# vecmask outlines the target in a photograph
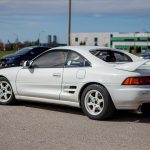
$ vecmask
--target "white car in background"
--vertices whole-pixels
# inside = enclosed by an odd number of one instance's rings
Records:
[[[92,119],[106,119],[112,115],[116,109],[138,109],[143,103],[150,103],[150,68],[148,62],[150,60],[143,60],[138,57],[123,51],[108,48],[96,47],[89,47],[83,46],[75,47],[72,46],[68,47],[60,47],[51,49],[30,61],[25,62],[23,67],[18,67],[2,69],[0,71],[0,104],[10,104],[18,100],[27,100],[61,104],[80,107],[87,116]]]

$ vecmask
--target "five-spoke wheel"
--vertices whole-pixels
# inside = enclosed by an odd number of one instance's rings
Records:
[[[103,86],[97,84],[94,84],[90,85],[84,89],[81,99],[81,106],[83,111],[89,118],[94,119],[105,119],[109,117],[114,113],[115,109],[114,105],[108,92]]]
[[[102,95],[99,91],[95,90],[89,90],[91,91],[87,92],[87,95],[86,93],[84,104],[85,102],[85,106],[89,113],[93,115],[97,115],[100,114],[104,107],[104,99]]]
[[[6,78],[2,77],[0,77],[0,104],[9,104],[13,102],[14,102],[15,99],[12,88],[9,82]]]

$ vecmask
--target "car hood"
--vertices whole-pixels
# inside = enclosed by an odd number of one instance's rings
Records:
[[[121,64],[114,66],[116,69],[128,71],[132,72],[136,70],[137,69],[142,66],[144,68],[146,68],[150,69],[150,63],[145,66],[143,66],[145,64],[149,62],[150,62],[150,60],[140,60],[142,61],[138,61],[129,63]]]

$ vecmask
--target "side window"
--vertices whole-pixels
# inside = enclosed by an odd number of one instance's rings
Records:
[[[114,55],[116,59],[116,62],[132,62],[132,59],[130,57],[123,53],[119,52],[114,52]]]
[[[110,56],[110,55],[108,51],[99,51],[99,54],[97,54],[97,57],[103,60],[107,60],[105,59]]]
[[[34,61],[32,65],[33,67],[42,68],[53,68],[57,67],[56,68],[60,67],[64,67],[66,60],[68,52],[66,51],[57,50],[53,51],[50,51],[45,53],[36,59]]]
[[[77,53],[75,52],[70,52],[69,57],[68,57],[66,66],[69,67],[86,67],[90,66],[90,63],[83,57]]]

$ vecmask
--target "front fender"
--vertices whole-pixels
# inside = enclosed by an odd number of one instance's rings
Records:
[[[0,75],[1,77],[5,77],[10,83],[12,87],[14,94],[17,94],[16,82],[16,78],[19,71],[20,69],[21,71],[22,67],[11,67],[13,68],[8,68],[0,69]]]

